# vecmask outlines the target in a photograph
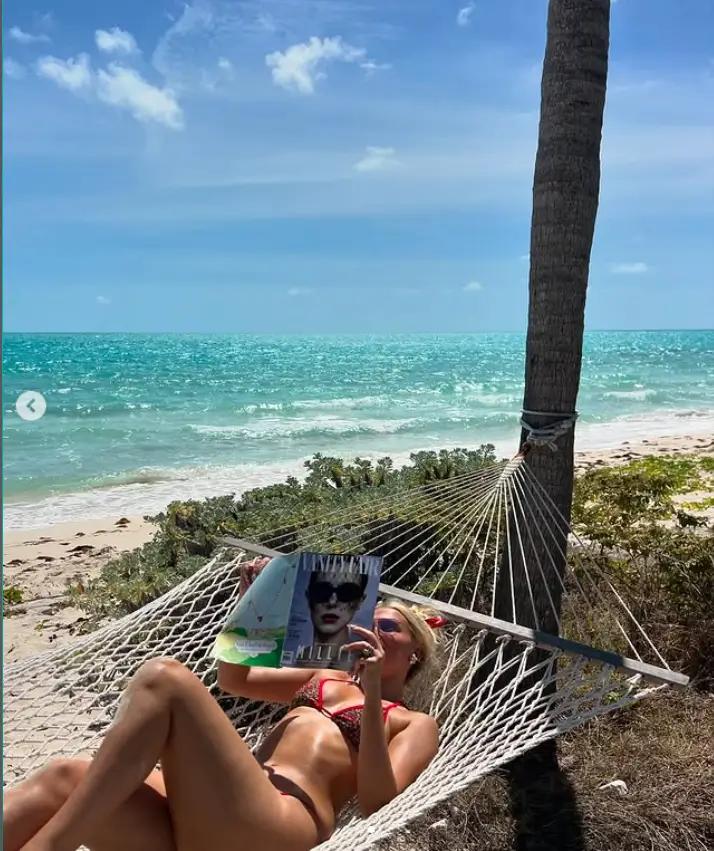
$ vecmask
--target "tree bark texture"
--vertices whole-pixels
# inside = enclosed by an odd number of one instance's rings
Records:
[[[524,410],[570,415],[576,410],[581,370],[585,304],[600,185],[600,154],[608,65],[610,0],[550,0],[541,90],[541,106],[538,145],[535,166],[531,228],[528,325],[526,351]],[[529,625],[557,633],[557,620],[540,574],[533,569],[537,559],[542,564],[557,612],[561,603],[561,585],[554,571],[564,575],[566,534],[562,529],[557,549],[550,540],[550,560],[537,534],[533,534],[537,553],[526,553],[526,560],[512,559],[517,623]],[[565,520],[570,521],[574,466],[574,428],[557,441],[558,452],[539,446],[528,454],[527,463]],[[513,621],[510,570],[501,570],[497,595],[496,615]],[[526,416],[532,426],[551,425],[558,417]],[[537,612],[536,619],[525,579],[525,569],[530,572]],[[528,433],[520,435],[523,444]]]

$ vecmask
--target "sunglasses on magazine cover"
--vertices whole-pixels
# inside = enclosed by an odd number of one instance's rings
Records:
[[[352,603],[356,602],[362,598],[363,594],[362,588],[359,584],[350,582],[342,583],[338,585],[334,585],[328,582],[318,581],[309,587],[308,593],[310,601],[315,604],[321,604],[328,603],[334,595],[339,603]]]

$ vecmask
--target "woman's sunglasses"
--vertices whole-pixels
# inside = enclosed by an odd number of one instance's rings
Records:
[[[358,601],[362,597],[363,593],[360,585],[351,582],[334,585],[328,582],[321,582],[319,581],[309,586],[308,595],[311,602],[315,604],[323,604],[329,602],[334,595],[339,603],[353,603]]]
[[[391,618],[380,618],[375,620],[374,624],[377,630],[384,633],[393,633],[401,631],[401,625],[398,620]]]

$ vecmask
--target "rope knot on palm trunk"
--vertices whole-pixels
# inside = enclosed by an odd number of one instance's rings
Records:
[[[569,414],[536,411],[523,409],[520,424],[527,434],[522,450],[524,455],[533,447],[547,446],[553,451],[558,451],[557,440],[571,428],[573,428],[578,417],[577,411]],[[543,426],[533,426],[526,421],[525,416],[532,417],[557,418],[556,421]]]

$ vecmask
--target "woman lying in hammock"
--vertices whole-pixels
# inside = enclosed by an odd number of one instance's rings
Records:
[[[364,815],[374,813],[410,785],[436,756],[438,737],[436,721],[427,715],[409,710],[402,702],[406,682],[432,658],[437,644],[433,614],[395,602],[376,608],[373,631],[355,627],[351,650],[361,653],[356,673],[285,668],[269,669],[219,663],[218,683],[226,692],[251,699],[288,704],[290,709],[253,754],[201,681],[175,659],[155,659],[144,664],[129,683],[112,726],[92,761],[56,760],[4,795],[4,849],[10,851],[74,851],[82,844],[96,851],[307,851],[328,838],[334,830],[338,812],[355,796]],[[249,563],[255,574],[268,560]]]

